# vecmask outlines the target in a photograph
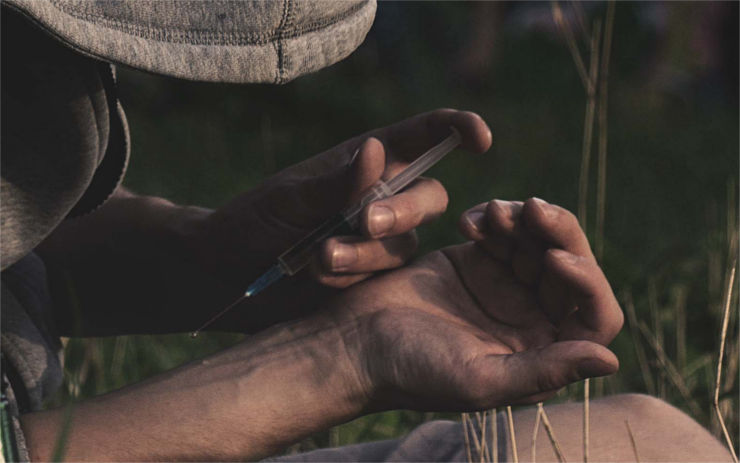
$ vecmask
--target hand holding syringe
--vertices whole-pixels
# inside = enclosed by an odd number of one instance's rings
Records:
[[[192,333],[193,338],[202,330],[244,299],[255,295],[260,292],[286,275],[293,276],[306,266],[312,259],[317,248],[328,238],[336,234],[340,229],[347,228],[355,229],[359,220],[359,215],[368,204],[389,197],[402,190],[459,145],[462,141],[459,133],[454,127],[450,127],[452,134],[440,143],[421,155],[396,176],[386,182],[379,180],[359,201],[328,220],[278,257],[277,263],[249,286],[243,296],[217,314],[198,329]]]

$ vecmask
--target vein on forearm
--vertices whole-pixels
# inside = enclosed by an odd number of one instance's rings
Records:
[[[254,459],[266,456],[307,435],[356,417],[364,405],[351,377],[350,366],[342,355],[341,336],[331,324],[311,320],[276,326],[226,351],[189,364],[147,381],[79,404],[75,407],[66,458],[74,460],[125,460],[178,459],[219,460]],[[59,425],[59,410],[25,415],[23,421],[36,458],[47,456]]]

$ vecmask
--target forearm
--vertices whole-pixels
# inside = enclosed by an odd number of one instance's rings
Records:
[[[121,189],[102,207],[90,215],[66,221],[36,249],[47,265],[59,328],[65,335],[96,335],[168,332],[192,329],[203,317],[199,310],[207,314],[213,307],[226,301],[232,295],[225,295],[223,285],[200,267],[189,243],[199,223],[210,212],[204,209],[178,206],[161,198],[139,196]]]
[[[58,327],[61,334],[71,336],[89,336],[158,333],[192,331],[243,294],[246,286],[272,263],[271,252],[256,254],[251,251],[271,242],[264,234],[256,237],[248,219],[235,222],[220,220],[212,221],[212,211],[203,208],[177,205],[161,198],[134,195],[121,189],[103,207],[88,216],[66,221],[36,249],[47,265]],[[318,302],[330,292],[305,277],[282,282],[280,291],[267,291],[253,300],[247,300],[209,327],[215,330],[255,332],[280,322],[300,317],[312,312]],[[243,214],[250,218],[255,211],[244,210]]]
[[[315,319],[276,326],[231,349],[183,367],[144,383],[77,404],[73,409],[65,456],[66,460],[129,461],[160,460],[252,460],[267,456],[308,435],[358,416],[366,403],[366,397],[344,349],[342,334],[326,321]],[[59,430],[64,423],[64,409],[23,415],[22,424],[29,444],[32,460],[49,460]]]
[[[176,205],[163,198],[136,194],[120,186],[107,202],[94,212],[77,218],[65,220],[54,231],[38,248],[43,257],[51,262],[69,261],[80,255],[92,254],[113,245],[128,247],[138,246],[145,250],[155,245],[182,246],[181,242],[192,233],[193,225],[211,212],[203,208]]]

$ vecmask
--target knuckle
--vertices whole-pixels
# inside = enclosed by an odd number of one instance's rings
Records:
[[[558,206],[562,222],[566,224],[569,228],[573,228],[580,229],[580,225],[578,219],[574,213],[567,209]]]

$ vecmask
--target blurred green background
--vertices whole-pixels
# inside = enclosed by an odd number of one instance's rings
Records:
[[[455,224],[462,210],[492,198],[525,199],[534,195],[576,211],[586,95],[567,47],[553,22],[550,3],[380,3],[375,24],[363,45],[343,62],[282,86],[193,83],[119,68],[120,98],[128,114],[132,137],[132,157],[125,184],[136,192],[163,196],[178,202],[216,207],[279,170],[363,132],[442,106],[476,111],[489,123],[494,135],[493,149],[479,157],[457,151],[429,173],[447,186],[451,205],[443,218],[419,231],[424,251],[462,241]],[[623,365],[617,376],[594,383],[592,396],[620,392],[647,392],[667,399],[716,432],[717,424],[711,414],[722,305],[737,217],[738,151],[738,3],[617,3],[609,80],[608,146],[603,267],[624,307],[632,306],[650,335],[629,322],[612,346]],[[123,386],[237,342],[242,336],[209,334],[192,341],[187,335],[125,337],[68,341],[66,350],[67,398],[89,396]],[[435,415],[401,411],[367,417],[309,438],[289,451],[397,436]],[[733,432],[737,436],[737,320],[732,318],[721,403]],[[596,157],[591,157],[588,234],[594,236]],[[604,17],[604,3],[583,4],[587,22]],[[562,4],[585,55],[572,4]],[[556,400],[577,400],[582,386],[572,386]],[[666,361],[680,373],[681,386],[667,372]]]

